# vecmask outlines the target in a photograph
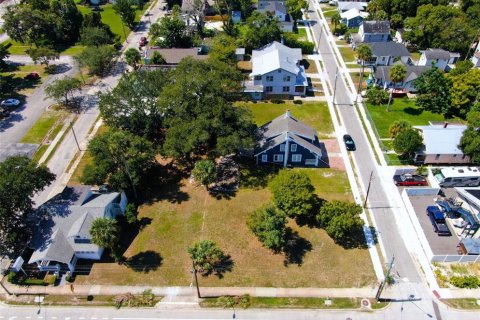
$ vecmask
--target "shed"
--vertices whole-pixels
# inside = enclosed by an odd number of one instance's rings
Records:
[[[480,253],[480,239],[476,238],[465,238],[460,241],[460,248],[463,254],[470,255],[479,255]]]
[[[237,48],[235,52],[236,57],[237,61],[244,61],[245,57],[245,48]]]

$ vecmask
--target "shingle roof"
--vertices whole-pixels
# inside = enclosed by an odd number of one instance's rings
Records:
[[[425,72],[431,68],[430,66],[416,66],[406,65],[407,72],[406,75],[404,82],[409,82],[415,80],[421,74]],[[377,79],[381,79],[385,81],[391,81],[389,74],[389,72],[392,67],[393,66],[377,66],[375,72],[375,78]]]
[[[321,150],[318,144],[318,137],[315,130],[291,116],[290,112],[288,110],[287,112],[258,128],[257,133],[260,137],[258,146],[254,152],[257,155],[283,142],[287,139],[290,139],[301,145],[311,151],[321,156]]]
[[[166,64],[179,64],[181,60],[187,57],[191,57],[197,60],[206,60],[208,57],[208,55],[198,55],[198,48],[159,48],[151,47],[146,50],[146,58],[151,59],[153,52],[157,51],[162,55],[166,62]]]
[[[252,75],[262,75],[278,69],[283,69],[295,75],[299,73],[300,69],[297,64],[302,58],[301,48],[290,48],[278,42],[274,41],[268,45],[258,50],[253,50],[252,55]]]
[[[443,125],[416,126],[414,127],[422,131],[424,146],[425,144],[425,154],[452,154],[463,155],[463,153],[458,146],[464,131],[468,128],[464,125],[456,125],[450,124],[445,129]]]
[[[261,7],[259,7],[258,11],[261,12],[279,12],[283,14],[287,14],[287,10],[283,2],[277,1],[261,1],[263,2]]]
[[[363,29],[364,33],[370,33],[370,34],[374,33],[385,34],[389,34],[390,32],[390,22],[388,21],[380,21],[374,20],[376,21],[363,21],[362,26],[363,24]]]
[[[430,60],[431,59],[438,59],[449,60],[450,58],[450,52],[442,49],[437,49],[431,48],[424,51],[424,53],[425,57]]]
[[[365,45],[367,45],[371,47],[373,56],[378,56],[376,57],[384,56],[399,57],[410,56],[410,54],[406,47],[402,44],[392,41],[388,41],[390,42],[380,42],[368,43]]]

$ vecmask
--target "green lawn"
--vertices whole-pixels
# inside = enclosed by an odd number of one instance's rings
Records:
[[[477,303],[478,299],[470,298],[465,298],[463,299],[442,299],[442,301],[451,307],[458,309],[476,310],[480,309],[480,305]]]
[[[39,144],[46,139],[53,139],[62,127],[63,123],[61,125],[59,122],[59,128],[56,130],[52,130],[54,125],[58,122],[65,116],[65,112],[61,111],[45,111],[42,115],[37,121],[27,132],[22,138],[21,141],[23,143],[28,143]],[[51,131],[52,129],[51,134],[47,134]]]
[[[291,101],[287,101],[282,104],[275,104],[268,102],[259,102],[255,103],[251,102],[239,102],[235,105],[246,107],[252,112],[254,119],[257,125],[260,126],[277,117],[289,110],[291,110],[293,116],[304,122],[317,130],[320,138],[328,136],[333,132],[333,126],[327,104],[323,102],[304,102],[303,104],[295,105]]]
[[[44,70],[44,66],[36,65],[22,65],[18,66],[8,66],[7,69],[0,73],[4,80],[6,84],[2,88],[0,92],[0,98],[2,99],[7,97],[11,97],[18,98],[21,100],[26,96],[32,93],[48,76]],[[26,80],[22,78],[28,74],[32,72],[36,72],[42,77],[38,80]]]
[[[336,13],[334,12],[338,12],[339,11],[335,8],[327,10],[323,10],[323,13],[326,18],[330,18]]]
[[[413,125],[428,125],[428,121],[443,121],[447,120],[443,115],[433,113],[429,111],[425,111],[415,105],[414,100],[399,98],[395,98],[390,108],[390,112],[386,112],[386,105],[378,106],[374,106],[368,103],[366,104],[371,117],[381,138],[390,138],[388,131],[391,124],[396,120],[405,120],[409,122]],[[456,118],[457,119],[447,119],[450,121],[462,121]]]
[[[343,58],[346,63],[349,62],[355,61],[356,59],[355,52],[349,47],[338,47],[339,51]]]

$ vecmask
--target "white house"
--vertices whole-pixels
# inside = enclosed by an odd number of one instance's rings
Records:
[[[299,63],[302,59],[302,53],[300,48],[290,48],[276,41],[260,49],[252,51],[252,72],[250,75],[250,81],[246,82],[244,92],[248,93],[255,99],[260,99],[264,94],[293,95],[305,95],[308,84],[307,78],[304,67]]]
[[[123,215],[127,204],[127,198],[124,193],[95,191],[91,186],[82,186],[80,187],[68,187],[59,195],[50,200],[40,207],[36,214],[37,223],[32,241],[30,245],[34,251],[29,260],[28,264],[36,264],[41,271],[59,271],[67,269],[71,272],[75,272],[75,267],[78,259],[100,260],[104,249],[91,242],[90,229],[94,220],[98,218],[105,218],[114,219],[118,215]]]
[[[277,17],[280,22],[281,27],[283,31],[287,32],[291,32],[293,29],[293,22],[285,6],[284,1],[280,0],[258,0],[258,11],[262,13],[269,13]]]
[[[338,10],[340,13],[348,11],[352,9],[356,9],[360,11],[365,11],[367,7],[368,3],[367,2],[353,1],[340,1],[342,2],[338,2],[337,7],[338,5]]]
[[[416,153],[415,161],[427,164],[466,164],[470,163],[470,157],[464,154],[459,148],[460,141],[464,131],[467,129],[467,126],[459,124],[437,123],[431,123],[427,126],[414,126],[414,128],[419,130],[423,137],[424,149]]]
[[[475,49],[475,51],[472,57],[471,58],[472,64],[473,62],[474,67],[480,67],[480,41],[479,41]]]
[[[368,13],[366,12],[360,12],[358,9],[354,8],[347,11],[341,13],[342,22],[346,24],[348,28],[354,28],[359,27],[362,22],[364,18],[368,17]]]
[[[430,48],[422,52],[421,56],[418,62],[418,66],[431,66],[433,65],[440,69],[444,71],[448,71],[452,68],[448,65],[453,65],[458,61],[460,57],[460,53],[451,52],[441,49],[434,49]]]

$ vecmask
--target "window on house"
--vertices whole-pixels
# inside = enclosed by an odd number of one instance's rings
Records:
[[[256,76],[255,75],[254,80],[261,80],[262,78],[262,76]]]
[[[280,145],[280,151],[283,152],[285,151],[285,144],[281,144],[283,145]]]
[[[297,150],[297,144],[292,144],[291,146],[291,150],[292,152],[296,152]]]
[[[440,154],[438,154],[435,156],[435,160],[439,160],[440,156]]]
[[[283,79],[284,82],[290,82],[291,81],[291,77],[289,76],[284,76]]]
[[[301,162],[302,155],[300,154],[293,154],[292,157],[292,162]]]
[[[273,91],[273,87],[271,86],[266,86],[265,88],[265,92],[268,92],[266,93],[271,92]]]
[[[289,92],[290,91],[290,87],[286,86],[285,85],[282,89],[283,92]]]
[[[275,154],[273,158],[273,161],[276,162],[282,162],[283,160],[283,155],[281,154]]]
[[[268,155],[266,154],[262,154],[261,162],[262,161],[263,162],[267,162],[268,158]]]
[[[273,82],[273,76],[266,76],[266,81],[271,82]]]

